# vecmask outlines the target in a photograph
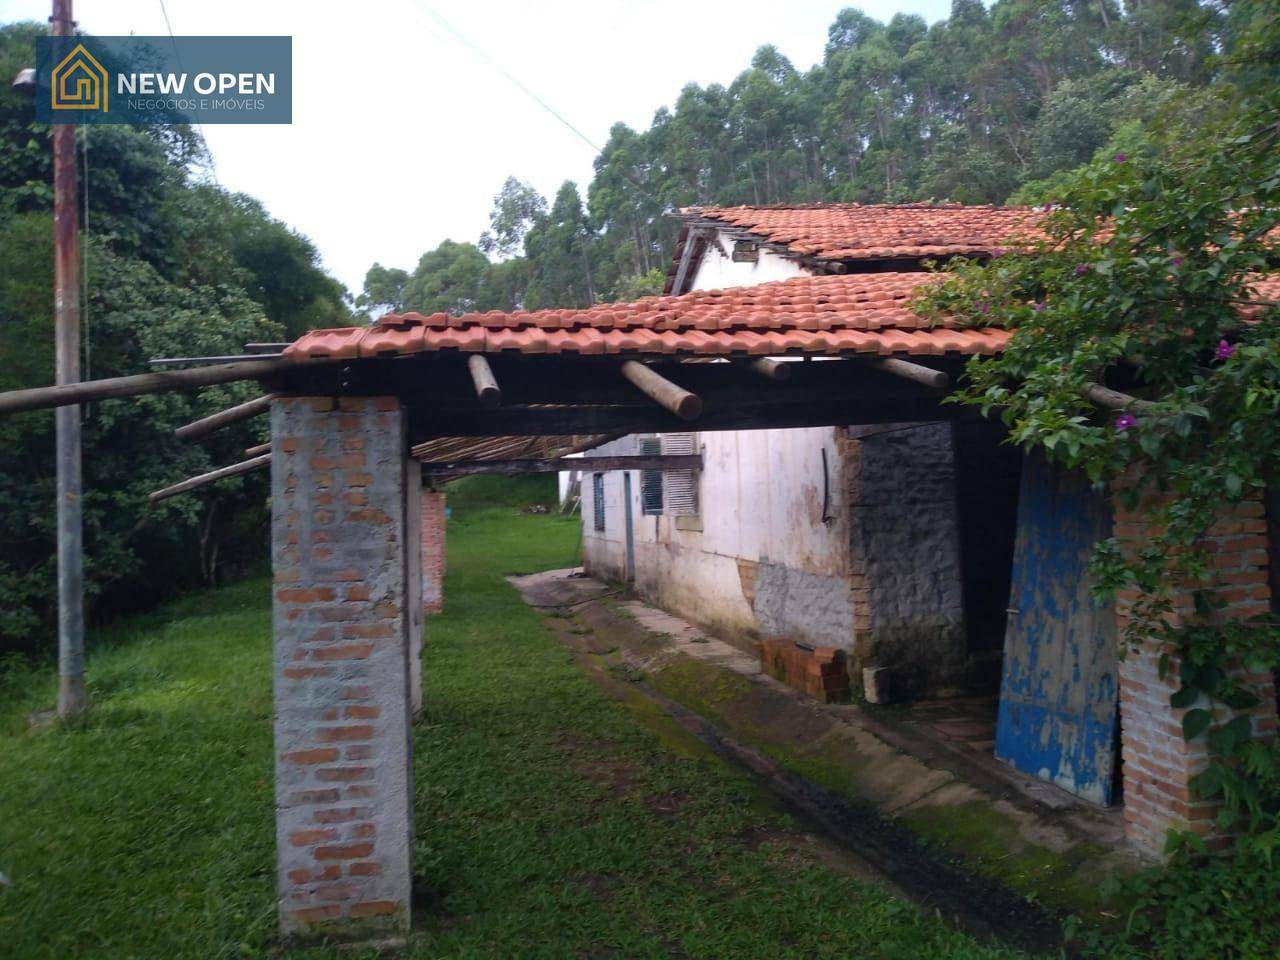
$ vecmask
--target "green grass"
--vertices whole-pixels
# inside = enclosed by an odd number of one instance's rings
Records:
[[[415,731],[416,931],[406,955],[413,957],[738,957],[995,958],[1014,954],[979,944],[875,887],[822,865],[744,778],[699,751],[677,749],[654,718],[639,715],[595,688],[501,575],[566,565],[578,539],[578,521],[477,507],[458,511],[450,528],[445,614],[429,620],[426,645],[426,715]],[[52,698],[52,679],[41,673],[22,678],[23,692],[0,709],[0,866],[14,886],[0,889],[0,954],[7,958],[199,958],[275,956],[268,584],[256,581],[185,599],[101,636],[88,666],[94,700],[91,721],[82,729],[25,730],[23,712]]]

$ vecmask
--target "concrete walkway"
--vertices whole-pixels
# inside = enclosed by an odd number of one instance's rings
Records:
[[[825,705],[809,699],[761,672],[757,657],[682,620],[638,600],[617,586],[604,584],[568,569],[511,579],[528,603],[572,621],[588,649],[615,673],[623,672],[699,716],[719,735],[750,745],[792,776],[875,814],[893,829],[905,828],[971,871],[1062,912],[1094,913],[1100,886],[1107,875],[1134,871],[1145,863],[1126,843],[1118,809],[1099,809],[1054,786],[1017,773],[963,739],[948,740],[900,709],[873,708],[855,704]]]

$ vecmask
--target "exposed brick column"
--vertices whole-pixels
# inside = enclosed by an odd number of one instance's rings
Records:
[[[406,607],[406,470],[404,414],[396,398],[286,398],[272,403],[272,520],[274,581],[275,716],[278,902],[280,929],[286,937],[324,936],[355,939],[382,937],[408,931],[411,841],[408,622]]]
[[[405,484],[406,538],[405,549],[407,581],[406,607],[409,617],[410,699],[412,714],[417,717],[423,706],[423,665],[422,661],[424,616],[423,600],[421,496],[421,462],[411,458],[407,463]]]
[[[1193,798],[1190,781],[1208,765],[1208,745],[1203,735],[1188,743],[1182,737],[1181,722],[1186,710],[1170,707],[1169,697],[1179,686],[1176,652],[1153,641],[1127,653],[1119,668],[1124,802],[1127,835],[1134,841],[1157,851],[1162,848],[1167,830],[1190,830],[1204,837],[1214,832],[1217,807],[1211,803]],[[1248,618],[1268,611],[1269,601],[1265,518],[1260,500],[1241,503],[1211,529],[1203,544],[1213,557],[1214,580],[1228,606],[1218,615],[1223,620]],[[1243,675],[1263,702],[1251,712],[1255,735],[1272,736],[1276,729],[1274,678],[1264,674]],[[1121,539],[1141,542],[1146,537],[1143,518],[1128,511],[1117,497],[1114,531]],[[1176,625],[1195,616],[1190,590],[1176,596],[1170,623]],[[1120,631],[1124,630],[1139,594],[1123,591],[1117,599],[1116,612]],[[1163,680],[1158,673],[1161,653],[1168,654],[1171,662]],[[1228,720],[1235,712],[1221,706],[1215,714],[1216,721]]]
[[[446,496],[443,491],[423,489],[421,495],[421,547],[422,603],[424,613],[432,615],[443,611],[443,586],[446,569],[446,553],[445,549],[446,521],[445,516]]]

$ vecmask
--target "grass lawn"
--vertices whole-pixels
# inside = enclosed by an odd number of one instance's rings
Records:
[[[450,528],[446,612],[427,623],[425,718],[415,730],[415,935],[406,955],[413,957],[671,957],[996,958],[1015,954],[983,945],[806,852],[800,836],[735,772],[666,735],[593,687],[502,575],[569,565],[576,549],[578,521],[474,504],[458,509]],[[0,680],[0,833],[0,868],[14,885],[0,888],[0,956],[7,958],[199,958],[280,956],[275,930],[268,582],[259,580],[192,596],[99,635],[88,666],[93,714],[84,729],[25,730],[25,711],[52,703],[53,679],[44,673]]]

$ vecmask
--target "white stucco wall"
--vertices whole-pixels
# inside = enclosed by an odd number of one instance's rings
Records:
[[[853,641],[852,600],[848,576],[848,514],[843,493],[845,485],[834,427],[813,429],[710,432],[697,435],[705,466],[699,477],[699,511],[697,517],[645,516],[642,511],[640,471],[631,471],[631,499],[637,592],[662,606],[718,631],[752,635],[787,636],[816,644],[849,647]],[[591,476],[583,481],[584,562],[589,573],[613,580],[625,580],[626,554],[623,472],[605,473],[605,531],[596,531]],[[600,448],[601,455],[638,453],[638,439],[629,437]]]
[[[721,236],[721,244],[730,255],[726,257],[714,243],[708,243],[701,261],[687,290],[711,290],[748,286],[812,274],[809,270],[796,261],[782,257],[768,249],[759,249],[757,262],[734,262],[731,257],[734,240]]]

